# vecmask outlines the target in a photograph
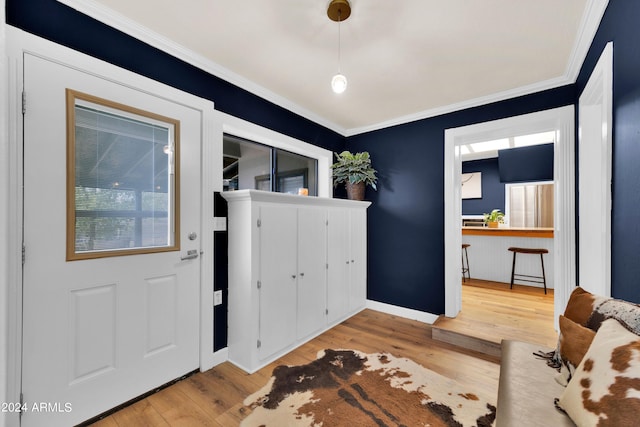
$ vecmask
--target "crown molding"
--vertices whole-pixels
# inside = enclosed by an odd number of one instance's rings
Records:
[[[65,5],[145,43],[169,54],[212,75],[222,79],[236,86],[327,128],[344,136],[346,129],[279,95],[243,77],[199,54],[149,29],[93,0],[55,0]]]
[[[609,3],[609,0],[589,0],[582,18],[577,39],[570,57],[566,73],[567,79],[575,83],[598,29],[603,16]]]
[[[438,116],[488,104],[527,95],[573,83],[566,76],[560,77],[513,89],[444,106],[431,109],[400,117],[368,126],[348,129],[345,136],[352,136],[389,127],[400,125],[420,120]]]
[[[578,36],[563,76],[502,92],[407,115],[365,126],[347,129],[271,91],[172,41],[93,0],[56,0],[59,2],[114,28],[207,72],[331,130],[343,136],[348,137],[385,128],[404,124],[483,105],[575,83],[578,75],[608,4],[610,0],[588,0],[581,22]]]

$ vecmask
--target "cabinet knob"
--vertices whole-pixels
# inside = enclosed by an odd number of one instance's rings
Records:
[[[295,279],[296,277],[296,275],[291,275],[292,279]]]
[[[355,263],[355,260],[351,260],[351,263]]]
[[[350,263],[347,259],[346,264],[348,265]]]
[[[304,277],[304,273],[302,272],[298,274],[301,276],[299,277]]]

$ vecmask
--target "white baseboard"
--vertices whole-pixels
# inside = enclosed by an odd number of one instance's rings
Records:
[[[429,324],[433,324],[439,316],[430,313],[383,303],[371,300],[367,300],[366,307],[373,310],[382,312],[413,320],[415,320]]]
[[[220,350],[219,350],[212,354],[206,356],[206,360],[201,360],[200,371],[202,372],[206,371],[224,362],[228,361],[228,348],[226,347]]]

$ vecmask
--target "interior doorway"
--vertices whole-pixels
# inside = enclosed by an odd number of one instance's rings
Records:
[[[509,137],[515,135],[522,135],[553,131],[556,135],[554,147],[554,182],[556,189],[554,199],[554,222],[555,226],[554,245],[554,283],[556,283],[554,307],[555,319],[563,311],[571,291],[575,285],[575,172],[574,149],[575,130],[573,105],[555,109],[446,130],[445,135],[445,316],[454,318],[461,309],[462,303],[460,252],[462,238],[461,231],[461,187],[462,161],[461,146],[470,143]]]

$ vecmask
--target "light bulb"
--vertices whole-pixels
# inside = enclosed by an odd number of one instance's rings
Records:
[[[346,90],[347,86],[347,80],[345,76],[341,74],[336,74],[332,79],[331,83],[332,89],[335,93],[339,94],[344,92]]]

